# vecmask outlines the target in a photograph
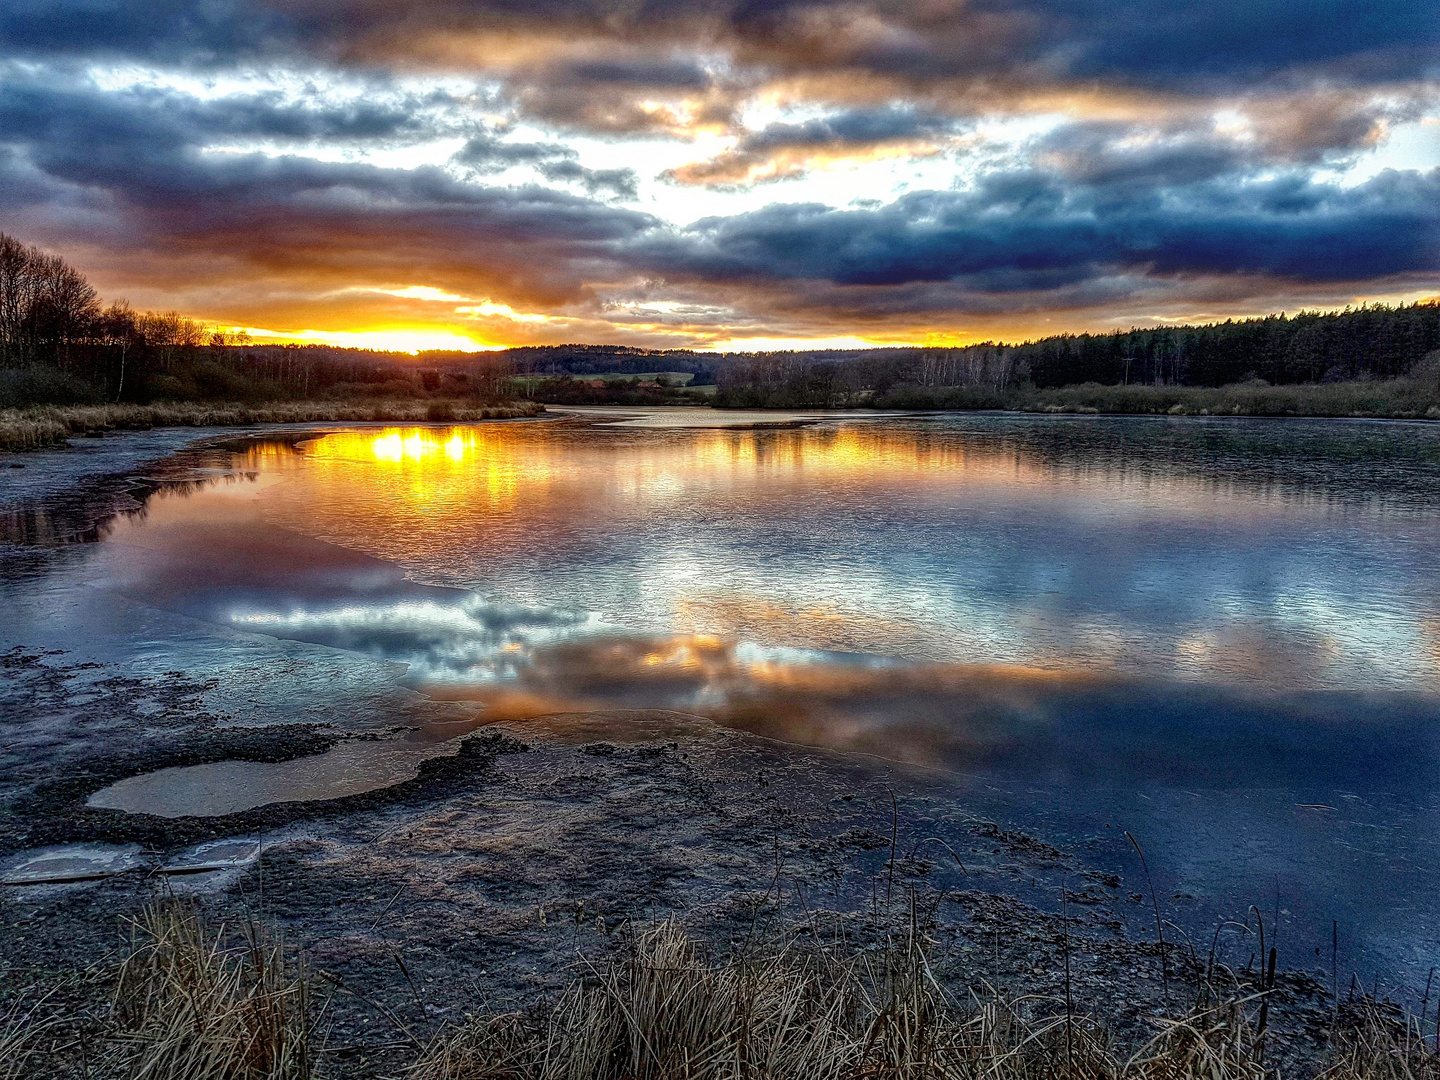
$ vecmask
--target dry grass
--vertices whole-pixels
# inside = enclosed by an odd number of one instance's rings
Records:
[[[162,403],[150,405],[43,406],[19,410],[0,410],[0,451],[28,450],[61,443],[71,436],[118,430],[144,430],[156,427],[221,426],[279,423],[390,421],[405,423],[443,420],[460,422],[533,416],[543,412],[543,406],[527,401],[484,406],[462,401],[419,401],[341,402],[280,402],[256,406],[200,403]]]
[[[70,435],[70,429],[62,422],[50,417],[29,415],[7,410],[0,413],[0,451],[12,451],[36,449],[64,442]]]
[[[1060,998],[1010,998],[990,991],[956,1002],[931,974],[925,941],[912,922],[911,929],[878,953],[817,948],[788,937],[717,960],[672,921],[638,932],[608,962],[579,961],[576,978],[551,1002],[522,1013],[476,1014],[437,1036],[406,1071],[408,1080],[1280,1080],[1279,1070],[1266,1061],[1266,993],[1247,978],[1209,970],[1190,1009],[1151,1019],[1156,1035],[1127,1058],[1117,1051],[1104,1025]],[[308,980],[286,957],[279,941],[248,924],[232,935],[210,929],[192,909],[173,903],[147,908],[134,923],[106,1019],[92,1034],[83,1076],[131,1080],[306,1080],[349,1075],[346,1063],[331,1056],[322,1071]],[[1334,1052],[1318,1068],[1317,1080],[1440,1080],[1440,1059],[1415,1020],[1367,998],[1345,1003],[1335,1013]],[[76,1016],[42,1016],[38,1006],[0,1022],[0,1080],[47,1075],[43,1043],[83,1028]]]
[[[312,1074],[313,1054],[309,1024],[309,991],[305,974],[286,964],[282,944],[250,924],[243,928],[243,945],[227,948],[224,928],[212,933],[197,913],[174,904],[148,907],[134,923],[131,949],[121,968],[115,993],[113,1051],[129,1080],[307,1080]]]
[[[1318,1080],[1440,1080],[1440,1047],[1428,1046],[1414,1017],[1400,1015],[1396,1009],[1383,1007],[1368,998],[1343,1005],[1337,1015],[1338,1034],[1335,1058]]]
[[[1001,391],[975,387],[898,387],[858,404],[887,409],[1000,410],[1051,413],[1087,413],[1151,415],[1276,417],[1281,416],[1440,419],[1440,365],[1430,365],[1408,377],[1396,379],[1273,386],[1259,380],[1216,387],[1079,384],[1041,389],[1024,386]]]
[[[1214,388],[1134,385],[1128,386],[1104,386],[1092,383],[1031,392],[1029,399],[1014,405],[1027,411],[1230,416],[1310,416],[1321,417],[1440,418],[1440,387],[1434,377],[1389,380],[1274,386],[1257,381]]]
[[[1234,998],[1161,1021],[1156,1038],[1126,1061],[1117,1057],[1101,1024],[1067,1010],[1062,1000],[992,996],[956,1004],[932,977],[924,949],[915,935],[872,961],[866,953],[842,960],[784,945],[753,956],[712,963],[673,923],[642,932],[623,956],[602,967],[590,966],[547,1013],[475,1016],[434,1043],[412,1071],[413,1080],[1127,1080],[1264,1080],[1262,1045],[1250,1018],[1255,998]]]
[[[762,958],[723,964],[708,963],[694,942],[668,922],[640,935],[623,956],[600,968],[586,964],[588,977],[573,982],[546,1016],[516,1014],[478,1017],[437,1041],[413,1071],[418,1080],[667,1080],[671,1077],[704,1080],[743,1076],[828,1078],[852,1075],[857,1052],[851,1033],[854,1004],[849,999],[850,983],[833,979],[782,950]]]
[[[35,1059],[41,1052],[41,1039],[55,1027],[56,1021],[51,1017],[42,1015],[43,999],[27,1008],[19,1002],[0,1018],[0,1080],[18,1080],[31,1074]]]

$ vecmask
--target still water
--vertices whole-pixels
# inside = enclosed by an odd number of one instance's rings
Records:
[[[307,441],[259,440],[210,482],[161,492],[55,575],[229,636],[200,644],[154,631],[147,647],[200,668],[269,640],[323,647],[481,721],[614,708],[660,708],[695,713],[763,735],[932,769],[956,799],[1109,863],[1129,864],[1123,829],[1143,839],[1161,888],[1185,903],[1176,916],[1198,929],[1253,902],[1280,914],[1289,963],[1305,964],[1339,921],[1351,961],[1409,978],[1440,959],[1440,557],[1440,424],[973,416],[859,418],[788,427],[714,429],[663,416],[632,424],[590,414],[536,423],[337,431]],[[293,766],[217,765],[133,779],[103,794],[98,804],[171,813],[226,812],[297,790],[342,792],[394,781],[473,723],[450,716],[358,759],[354,744],[317,761],[309,790]]]

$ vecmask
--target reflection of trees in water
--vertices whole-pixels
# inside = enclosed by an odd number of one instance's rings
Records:
[[[149,500],[158,494],[184,498],[216,485],[254,482],[260,474],[255,470],[234,470],[232,452],[211,447],[183,451],[149,470],[150,475],[129,474],[87,479],[81,484],[50,496],[41,502],[0,510],[0,542],[26,546],[53,547],[102,541],[112,534],[118,517],[141,522],[147,518]],[[202,470],[212,473],[202,477],[176,475]]]
[[[1346,501],[1379,501],[1390,506],[1437,506],[1436,470],[1440,467],[1440,426],[1422,422],[1233,418],[1054,417],[946,417],[903,422],[933,426],[936,441],[957,440],[975,452],[1010,453],[1076,477],[1119,480],[1140,478],[1200,481],[1208,486]]]

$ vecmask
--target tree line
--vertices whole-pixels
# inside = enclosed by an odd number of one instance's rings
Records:
[[[1105,334],[1063,334],[1015,345],[990,342],[954,349],[874,349],[847,353],[778,352],[738,356],[719,370],[717,404],[738,407],[843,407],[860,403],[919,406],[927,402],[1003,403],[1010,392],[1094,383],[1114,386],[1213,387],[1257,381],[1287,385],[1394,379],[1413,373],[1440,349],[1440,302],[1432,300],[1406,305],[1366,305],[1337,312],[1309,312],[1211,324],[1122,331]]]
[[[217,400],[248,402],[317,396],[448,396],[497,401],[515,394],[517,374],[571,375],[663,370],[692,372],[695,384],[718,383],[715,404],[746,407],[842,407],[855,404],[960,406],[1004,402],[1013,392],[1084,384],[1213,387],[1259,380],[1275,385],[1395,379],[1440,356],[1440,302],[1362,306],[1338,312],[1311,312],[1210,324],[1054,336],[1015,345],[990,342],[958,348],[906,348],[752,353],[731,356],[598,345],[541,346],[488,354],[395,354],[323,346],[263,345],[174,313],[136,312],[123,300],[104,306],[85,276],[62,259],[0,232],[0,406],[116,401]]]
[[[246,403],[315,397],[425,397],[440,395],[486,401],[506,398],[509,364],[486,356],[435,357],[430,364],[408,355],[319,345],[257,345],[244,333],[233,333],[172,312],[135,311],[123,300],[104,306],[85,276],[62,259],[0,232],[0,406],[177,400],[219,400]]]

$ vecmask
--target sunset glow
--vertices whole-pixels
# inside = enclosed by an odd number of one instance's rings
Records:
[[[354,348],[414,353],[426,350],[447,350],[471,352],[499,349],[504,345],[483,344],[468,336],[450,330],[404,327],[384,330],[348,331],[331,331],[311,330],[281,331],[256,328],[239,328],[258,344],[276,343],[323,344]]]
[[[374,5],[344,1],[296,11],[257,0],[212,5],[183,0],[176,5],[11,5],[0,16],[0,164],[7,230],[64,253],[110,298],[249,331],[257,342],[323,343],[410,352],[580,342],[722,350],[964,343],[1430,297],[1440,290],[1440,25],[1424,0],[1345,1],[1301,18],[1291,0],[1232,6],[1053,0],[689,6],[662,0],[632,10],[563,3],[535,9],[462,0]]]

